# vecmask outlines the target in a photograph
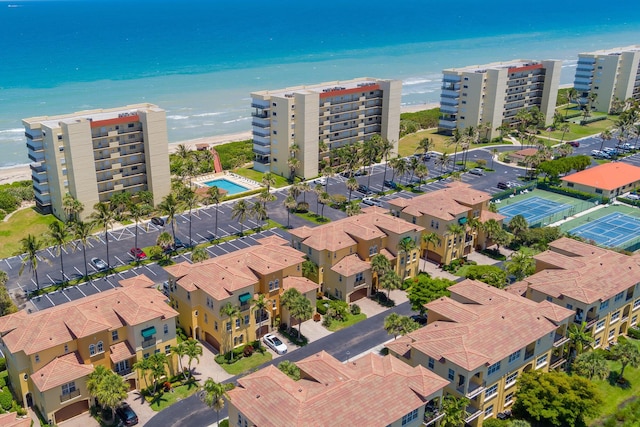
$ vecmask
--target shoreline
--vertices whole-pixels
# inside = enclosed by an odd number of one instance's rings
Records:
[[[193,139],[175,142],[169,142],[168,147],[169,154],[176,152],[178,146],[182,144],[186,146],[192,150],[196,150],[196,144],[208,144],[212,146],[224,144],[230,142],[240,141],[248,139],[251,139],[251,130],[229,134],[206,137],[202,137]],[[7,184],[19,181],[26,181],[31,180],[31,172],[29,164],[19,165],[4,168],[0,168],[0,184]],[[401,113],[405,113],[421,111],[439,107],[439,103],[427,103],[420,104],[401,106]]]

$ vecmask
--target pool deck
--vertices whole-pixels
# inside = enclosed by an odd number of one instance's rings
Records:
[[[193,184],[199,187],[207,187],[206,182],[218,179],[224,179],[242,187],[247,188],[246,192],[247,191],[258,189],[263,187],[263,185],[255,181],[228,171],[224,171],[224,172],[201,175],[192,179]]]

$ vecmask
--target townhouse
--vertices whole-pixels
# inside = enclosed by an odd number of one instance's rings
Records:
[[[419,251],[422,227],[388,215],[387,211],[377,207],[370,207],[362,210],[361,214],[311,228],[306,226],[291,230],[291,245],[303,253],[318,266],[317,280],[322,291],[344,301],[351,302],[370,295],[375,289],[377,281],[371,270],[371,258],[377,254],[382,254],[388,259],[399,276],[403,279],[417,275],[419,266]]]
[[[586,327],[592,334],[595,341],[594,347],[606,347],[621,335],[626,334],[628,328],[637,325],[640,312],[640,259],[638,255],[629,256],[564,237],[549,244],[549,249],[535,256],[536,264],[536,273],[524,279],[519,285],[526,286],[526,297],[534,301],[548,301],[572,311],[573,315],[572,321],[579,325],[586,321]]]
[[[10,382],[17,399],[27,407],[35,407],[50,424],[56,424],[86,411],[94,404],[86,388],[86,379],[98,365],[102,365],[124,377],[133,389],[140,388],[138,373],[131,368],[135,362],[156,353],[162,352],[168,355],[170,374],[176,371],[177,361],[169,349],[177,344],[175,321],[178,313],[166,304],[166,296],[153,288],[154,282],[142,275],[135,278],[121,281],[122,287],[100,293],[34,313],[23,311],[0,318],[0,339],[6,358]]]
[[[496,220],[501,225],[505,216],[489,211],[490,194],[472,188],[467,184],[460,182],[453,182],[443,189],[418,196],[411,199],[397,198],[389,201],[390,210],[393,215],[413,224],[421,226],[424,234],[435,233],[438,237],[439,243],[421,242],[421,257],[443,264],[447,264],[456,259],[464,257],[473,251],[475,247],[485,248],[491,243],[480,225],[491,219]],[[454,226],[462,226],[461,230]]]
[[[449,288],[451,296],[438,299],[425,305],[428,311],[428,324],[412,333],[386,345],[390,353],[413,366],[423,366],[449,381],[444,393],[469,399],[465,422],[474,427],[481,426],[484,419],[494,417],[508,409],[514,401],[516,379],[521,373],[536,369],[547,370],[560,368],[565,362],[564,355],[567,328],[573,317],[573,311],[545,301],[537,303],[477,281],[467,279]]]
[[[321,161],[330,161],[330,152],[337,148],[368,140],[375,134],[393,143],[393,153],[397,153],[399,137],[400,107],[402,84],[401,80],[389,80],[364,77],[345,81],[336,81],[304,86],[291,87],[283,89],[262,91],[251,93],[253,147],[255,169],[264,172],[268,171],[287,177],[293,172],[296,176],[310,178],[318,176],[321,171],[319,167]],[[295,164],[290,162],[295,159]]]
[[[229,419],[231,425],[244,426],[341,426],[345,425],[406,427],[429,426],[435,425],[443,416],[440,410],[443,387],[449,382],[420,366],[412,367],[393,357],[370,354],[344,364],[323,351],[296,362],[301,374],[301,380],[295,381],[273,366],[268,367],[239,379],[237,387],[229,392]]]
[[[304,254],[289,246],[287,241],[277,236],[271,236],[258,240],[258,245],[242,249],[195,264],[184,262],[164,268],[168,274],[170,304],[179,312],[178,323],[190,336],[207,342],[217,349],[225,352],[235,347],[252,341],[272,327],[278,327],[281,321],[286,322],[290,317],[280,304],[280,297],[288,288],[295,288],[311,301],[314,308],[318,285],[302,276],[302,264],[305,260]],[[253,309],[252,300],[258,299],[263,294],[269,305],[262,311]],[[237,309],[237,313],[230,317],[223,308],[229,305]],[[257,329],[263,328],[262,333]]]

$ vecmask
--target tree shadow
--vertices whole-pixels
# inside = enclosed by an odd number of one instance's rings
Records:
[[[626,390],[631,388],[631,383],[626,379],[620,376],[619,372],[613,371],[611,371],[607,379],[608,383],[612,386],[620,388]]]

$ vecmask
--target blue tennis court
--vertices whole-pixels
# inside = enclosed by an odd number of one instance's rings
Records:
[[[515,215],[522,215],[530,225],[538,222],[544,218],[563,211],[570,212],[574,206],[556,202],[536,196],[537,197],[531,197],[499,208],[499,213],[505,216],[505,222],[508,223]]]
[[[609,247],[624,247],[624,243],[636,238],[640,237],[640,219],[621,213],[613,213],[597,219],[593,219],[589,222],[571,230],[569,233],[594,241],[598,244]]]

